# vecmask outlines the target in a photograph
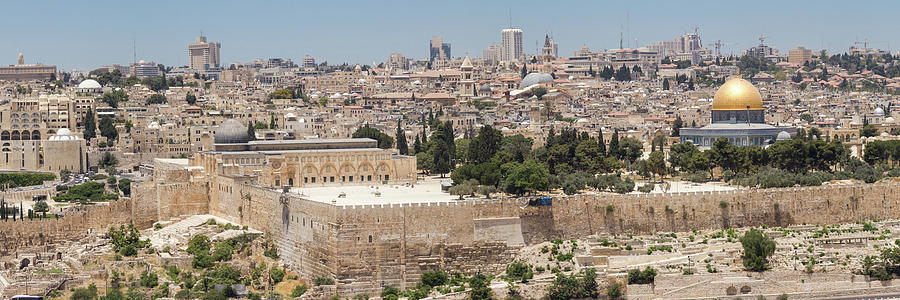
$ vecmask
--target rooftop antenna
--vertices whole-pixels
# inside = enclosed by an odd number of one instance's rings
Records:
[[[508,18],[509,24],[508,28],[512,28],[512,21],[511,12],[511,8],[509,8],[508,11]]]
[[[135,66],[136,64],[136,39],[133,39],[133,61],[132,66]],[[134,74],[132,74],[136,76],[136,68],[132,67]]]
[[[624,49],[623,46],[623,34],[620,30],[619,50],[620,49]]]

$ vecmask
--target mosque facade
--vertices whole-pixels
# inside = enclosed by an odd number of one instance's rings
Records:
[[[679,133],[681,142],[690,142],[701,147],[711,147],[716,140],[724,138],[736,146],[764,146],[780,140],[791,139],[796,135],[796,128],[790,127],[775,126],[765,123],[765,112],[763,106],[761,94],[749,81],[739,78],[732,78],[725,82],[715,94],[711,111],[711,124],[698,128],[682,128]]]
[[[395,154],[391,149],[378,149],[376,140],[366,138],[250,141],[246,127],[234,120],[229,120],[220,124],[215,133],[215,150],[199,152],[191,159],[190,166],[197,166],[222,176],[235,177],[255,177],[258,184],[275,187],[313,187],[359,185],[400,184],[414,184],[416,180],[416,157]]]

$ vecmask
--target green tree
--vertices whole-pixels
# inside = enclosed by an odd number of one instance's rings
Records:
[[[665,159],[665,155],[662,150],[658,150],[651,153],[648,160],[648,167],[650,172],[660,176],[660,181],[663,181],[664,176],[667,174],[667,168]]]
[[[469,162],[477,164],[489,162],[500,149],[503,137],[502,133],[498,130],[489,125],[481,127],[478,134],[470,143],[468,149],[468,158]]]
[[[357,129],[352,135],[353,138],[368,138],[373,139],[377,141],[377,146],[382,149],[388,149],[392,148],[394,142],[393,138],[377,129],[368,126],[366,123],[364,126]]]
[[[398,151],[400,155],[409,155],[409,147],[407,142],[407,138],[405,132],[402,128],[402,120],[398,121],[397,130],[395,134],[396,138],[396,142]]]
[[[116,108],[118,107],[118,103],[127,101],[129,97],[125,91],[120,89],[118,89],[110,92],[107,92],[102,95],[100,100],[106,103],[111,107]]]
[[[280,89],[268,95],[270,99],[293,99],[295,94],[293,90],[285,88],[286,89]]]
[[[674,137],[679,137],[680,135],[680,129],[684,126],[682,118],[679,116],[677,116],[675,121],[673,122],[671,136]]]
[[[163,104],[167,103],[167,99],[164,95],[160,94],[153,94],[147,99],[146,103],[147,105],[154,104]]]
[[[610,156],[616,157],[620,157],[619,140],[619,138],[618,129],[615,129],[608,146],[607,155]]]
[[[519,195],[536,191],[548,190],[549,186],[549,172],[544,164],[530,158],[523,163],[510,162],[502,166],[502,172],[507,175],[503,182],[503,188],[507,193]]]
[[[85,116],[84,121],[84,126],[83,135],[84,139],[89,140],[96,137],[96,126],[95,117],[93,111],[89,107],[89,109]]]
[[[739,239],[744,249],[743,258],[743,263],[746,268],[751,271],[763,271],[769,268],[768,263],[768,257],[774,254],[776,244],[773,240],[760,230],[753,228],[746,232],[744,236]]]
[[[126,178],[119,181],[117,187],[118,185],[118,189],[122,191],[123,195],[126,197],[130,197],[131,195],[131,180]]]
[[[102,136],[106,137],[110,143],[117,141],[118,133],[115,127],[114,122],[112,118],[108,116],[104,116],[99,123],[99,128]]]
[[[876,136],[879,134],[877,129],[874,125],[870,124],[866,124],[861,130],[860,128],[860,136],[865,137],[871,137]]]
[[[252,125],[252,121],[248,121],[248,130],[247,128],[248,139],[249,141],[253,141],[256,140],[255,127],[253,123]]]
[[[664,90],[669,90],[670,88],[670,84],[668,78],[665,78],[662,85]]]
[[[580,141],[575,149],[574,166],[577,170],[584,171],[593,174],[598,172],[603,161],[603,156],[600,151],[600,148],[596,140],[590,139],[585,139]]]
[[[459,200],[463,200],[464,195],[471,195],[475,193],[478,186],[478,181],[474,179],[470,179],[455,185],[451,187],[448,191],[451,195],[459,195]]]
[[[615,79],[618,81],[632,81],[631,72],[626,66],[623,65],[616,71],[615,75]]]
[[[621,139],[619,149],[618,151],[619,157],[622,160],[633,162],[643,154],[643,144],[635,138],[628,137]]]
[[[489,284],[488,278],[484,275],[479,273],[470,278],[469,283],[470,290],[469,291],[469,298],[473,300],[484,300],[493,299],[493,295]]]
[[[191,93],[187,93],[185,97],[185,102],[186,100],[187,104],[192,105],[196,104],[197,99],[196,96]]]
[[[42,201],[37,201],[33,206],[33,210],[38,213],[42,213],[42,217],[46,217],[46,214],[49,210],[49,206],[46,202],[41,200]]]
[[[531,90],[532,95],[536,97],[540,100],[543,96],[547,94],[547,89],[539,86],[540,87],[536,87]]]

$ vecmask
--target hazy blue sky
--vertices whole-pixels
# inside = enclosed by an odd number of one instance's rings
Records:
[[[620,30],[626,33],[626,47],[671,39],[698,25],[704,44],[720,40],[737,44],[723,50],[734,53],[759,43],[757,38],[764,33],[769,37],[766,43],[785,51],[797,46],[843,53],[857,39],[868,39],[871,46],[881,48],[900,47],[898,39],[900,1],[539,1],[374,1],[201,1],[181,0],[131,1],[123,0],[79,1],[48,0],[44,1],[4,1],[0,29],[0,64],[13,64],[18,52],[24,52],[27,63],[54,64],[65,69],[89,69],[112,63],[126,64],[132,61],[132,42],[136,41],[138,58],[173,66],[187,65],[187,45],[202,31],[212,41],[222,42],[222,63],[244,62],[257,58],[282,57],[296,61],[308,54],[320,61],[369,64],[374,60],[382,62],[394,51],[413,58],[425,58],[431,36],[441,36],[452,45],[452,56],[479,56],[489,43],[499,43],[500,30],[508,25],[511,12],[513,25],[524,30],[526,53],[534,53],[535,42],[550,32],[559,44],[560,55],[569,56],[584,43],[593,50],[618,47]]]

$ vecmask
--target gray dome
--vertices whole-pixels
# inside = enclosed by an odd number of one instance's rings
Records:
[[[547,73],[530,73],[523,78],[519,87],[523,89],[536,84],[547,82],[552,82],[553,80],[552,76]]]
[[[479,89],[479,93],[489,93],[491,92],[491,88],[489,84],[483,84]]]
[[[228,144],[247,143],[249,139],[248,132],[248,128],[244,126],[234,119],[229,119],[218,126],[215,133],[214,140],[215,144]]]
[[[786,131],[782,131],[780,132],[779,132],[776,138],[776,141],[789,140],[791,139],[791,135],[787,132]]]
[[[874,110],[873,114],[876,115],[883,115],[885,114],[884,110],[880,107],[878,107]]]

